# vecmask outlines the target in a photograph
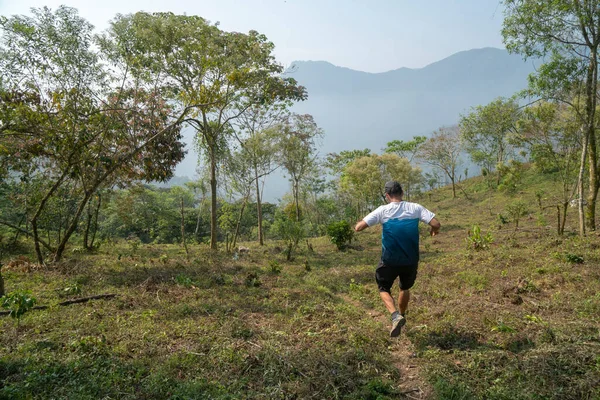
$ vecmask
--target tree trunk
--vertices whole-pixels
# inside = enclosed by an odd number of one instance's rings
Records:
[[[256,192],[257,208],[258,230],[258,238],[260,246],[264,246],[264,240],[262,222],[263,222],[262,217],[262,212],[261,195],[259,186],[259,182],[258,175],[255,168],[255,176]]]
[[[587,228],[591,231],[595,231],[596,227],[595,222],[595,209],[599,186],[598,167],[597,163],[595,121],[597,86],[597,53],[596,49],[592,49],[590,55],[590,60],[586,85],[586,111],[587,119],[586,127],[589,144],[588,154],[589,182],[589,188],[587,201],[586,218],[586,222]]]
[[[244,199],[238,218],[234,235],[232,242],[232,248],[235,248],[237,241],[241,224],[241,222],[243,215],[247,202],[249,195],[249,187],[248,190],[244,198]]]
[[[52,195],[57,189],[66,177],[69,171],[67,168],[51,188],[46,194],[40,203],[33,217],[30,222],[31,222],[34,240],[34,245],[39,264],[43,264],[43,256],[41,252],[40,245],[40,241],[37,224],[37,220],[39,217],[47,202]]]
[[[188,249],[186,244],[185,231],[184,207],[184,201],[182,196],[181,201],[181,228],[182,244],[185,250],[186,254],[186,256],[189,256]]]
[[[293,187],[296,212],[296,222],[299,222],[300,220],[299,198],[299,182],[295,178],[294,183],[294,189]]]
[[[95,210],[94,217],[93,225],[92,236],[90,244],[90,248],[93,248],[97,231],[98,229],[98,223],[99,211],[101,207],[101,195],[102,194],[98,193],[98,202]]]
[[[87,208],[87,216],[83,239],[83,245],[84,249],[89,250],[90,250],[90,248],[88,244],[88,240],[90,228],[92,220],[91,202],[89,202]]]
[[[585,166],[587,157],[588,143],[588,132],[584,130],[583,135],[583,143],[580,162],[580,165],[577,183],[578,202],[579,224],[579,234],[583,237],[586,233],[585,218],[583,201],[585,192],[583,184],[585,171]]]
[[[567,213],[568,207],[568,202],[564,202],[566,203],[563,203],[563,213],[562,222],[560,228],[560,235],[563,235],[564,233],[565,226]]]
[[[211,231],[210,248],[214,250],[218,250],[217,243],[217,190],[216,167],[216,157],[215,153],[216,149],[211,148],[210,157],[210,176],[211,198]]]
[[[96,190],[97,186],[90,191],[86,193],[83,200],[79,205],[75,214],[71,222],[68,227],[65,231],[62,239],[57,247],[54,257],[54,262],[58,262],[61,259],[69,239],[77,227],[80,217],[83,211],[90,199],[93,192]]]

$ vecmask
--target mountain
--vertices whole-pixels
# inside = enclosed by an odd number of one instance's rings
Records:
[[[534,69],[533,63],[524,61],[518,56],[508,54],[504,49],[485,48],[461,52],[419,69],[402,68],[382,73],[368,73],[335,66],[325,61],[296,61],[286,73],[308,89],[308,100],[293,107],[295,112],[312,114],[319,125],[325,132],[321,153],[367,148],[379,152],[391,139],[408,140],[417,135],[425,135],[442,126],[457,123],[461,113],[467,113],[471,107],[486,104],[499,96],[508,97],[527,86],[527,77]]]
[[[509,97],[527,86],[527,76],[535,70],[533,62],[525,62],[518,56],[508,54],[504,49],[484,48],[460,52],[419,69],[402,68],[382,73],[368,73],[337,66],[324,61],[295,61],[285,73],[294,78],[307,89],[309,99],[294,106],[293,112],[312,114],[325,133],[320,149],[321,156],[331,152],[368,148],[379,153],[390,140],[409,140],[416,135],[427,135],[441,126],[456,124],[459,120],[460,114],[467,113],[471,107],[486,104],[498,97]],[[273,202],[289,190],[289,184],[280,175],[271,179],[265,187],[265,198]],[[178,175],[194,176],[197,155],[189,147],[190,153],[176,171]],[[189,133],[183,133],[190,144],[193,140]]]

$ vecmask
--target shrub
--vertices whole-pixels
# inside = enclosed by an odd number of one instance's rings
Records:
[[[489,231],[486,235],[482,235],[480,227],[478,225],[474,225],[471,231],[469,231],[466,239],[467,247],[477,250],[481,250],[489,248],[489,246],[493,241],[493,237]]]
[[[345,221],[334,222],[328,225],[327,230],[327,234],[333,244],[335,244],[338,250],[343,250],[351,240],[354,234],[354,230],[348,222],[344,220]]]
[[[22,316],[27,312],[33,308],[36,302],[36,299],[30,296],[30,294],[26,292],[14,292],[7,295],[2,298],[2,308],[8,309],[9,314],[12,318],[17,319],[17,323],[19,323]]]

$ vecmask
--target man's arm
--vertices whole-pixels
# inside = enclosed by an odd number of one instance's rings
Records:
[[[441,224],[435,217],[430,220],[429,224],[431,227],[430,234],[431,236],[435,236],[438,234],[441,227]]]
[[[360,220],[355,226],[354,230],[357,232],[361,231],[367,228],[368,227],[367,223],[364,220]]]

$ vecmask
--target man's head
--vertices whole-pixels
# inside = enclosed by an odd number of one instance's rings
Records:
[[[391,201],[394,200],[401,200],[403,193],[403,191],[401,185],[396,181],[388,181],[385,185],[384,190],[386,198]]]

